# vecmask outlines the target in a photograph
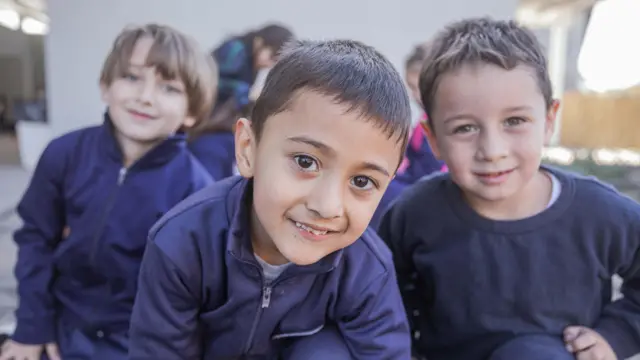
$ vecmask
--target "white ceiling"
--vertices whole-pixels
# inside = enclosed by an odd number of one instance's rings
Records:
[[[555,24],[571,22],[571,20],[574,16],[587,10],[593,6],[598,0],[520,0],[520,5],[515,16],[521,23],[534,28],[545,28]]]
[[[0,7],[8,7],[16,10],[24,15],[33,15],[35,14],[46,15],[46,0],[0,0]]]
[[[46,12],[46,0],[12,0],[20,6],[30,8],[37,11]]]
[[[598,0],[520,0],[520,6],[525,7],[531,10],[538,11],[545,11],[568,10],[579,11],[588,8],[594,4]]]

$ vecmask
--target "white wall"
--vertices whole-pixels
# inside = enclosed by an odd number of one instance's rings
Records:
[[[515,12],[518,0],[453,0],[445,1],[409,0],[334,0],[312,1],[272,0],[268,1],[256,0],[215,1],[210,0],[49,0],[48,7],[51,22],[50,33],[46,40],[46,73],[52,136],[83,126],[100,122],[103,108],[99,95],[97,81],[103,60],[113,39],[121,28],[128,24],[154,21],[170,24],[192,35],[209,50],[225,37],[274,20],[289,24],[299,37],[319,39],[340,37],[357,39],[375,46],[384,53],[400,68],[406,55],[414,44],[427,38],[447,22],[469,16],[489,15],[499,18],[511,17]]]

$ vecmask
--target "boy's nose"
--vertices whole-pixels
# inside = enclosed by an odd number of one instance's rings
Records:
[[[491,134],[485,133],[479,137],[478,142],[477,155],[479,160],[486,161],[490,162],[499,160],[508,156],[509,150],[509,145],[507,141],[501,135],[497,134]]]
[[[344,187],[337,182],[325,181],[320,181],[319,183],[309,196],[307,200],[307,208],[313,212],[319,217],[326,219],[338,218],[344,216]]]
[[[138,100],[143,103],[147,104],[151,104],[153,100],[154,89],[155,85],[150,82],[144,82],[141,86],[138,93]]]

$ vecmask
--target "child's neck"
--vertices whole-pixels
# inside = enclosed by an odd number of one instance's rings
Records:
[[[547,208],[552,195],[552,180],[543,170],[539,170],[534,176],[528,184],[526,184],[520,192],[506,199],[498,201],[488,201],[468,196],[464,196],[466,200],[473,209],[479,214],[486,218],[501,221],[511,221],[524,219],[535,215],[542,212]]]
[[[145,155],[162,141],[156,141],[152,142],[144,143],[137,141],[132,140],[116,132],[116,138],[120,149],[122,154],[123,162],[123,167],[128,168],[132,166],[136,162]]]
[[[259,257],[267,263],[271,265],[282,265],[290,262],[282,255],[270,239],[264,228],[261,224],[253,208],[251,214],[251,243],[254,254]]]

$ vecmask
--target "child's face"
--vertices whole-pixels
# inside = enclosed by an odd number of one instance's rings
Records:
[[[182,126],[192,126],[196,121],[188,115],[188,99],[184,83],[179,79],[167,80],[157,73],[155,68],[145,66],[147,57],[153,42],[151,38],[142,38],[137,42],[132,53],[129,70],[124,76],[114,79],[110,85],[102,84],[101,87],[103,99],[108,106],[110,116],[119,134],[132,141],[147,144],[161,141],[173,134]]]
[[[532,69],[521,65],[510,71],[488,64],[463,66],[460,70],[443,75],[436,94],[431,118],[433,131],[429,131],[430,141],[435,151],[446,163],[453,179],[473,200],[488,201],[501,201],[520,193],[539,170],[542,150],[552,135],[558,103],[556,103],[548,110]]]
[[[253,46],[253,50],[254,66],[257,71],[261,70],[268,69],[274,66],[277,60],[277,53],[272,47],[264,45],[264,40],[260,37],[254,38]]]
[[[308,91],[295,96],[288,110],[270,117],[263,128],[259,143],[244,118],[238,122],[236,132],[236,151],[240,173],[244,176],[254,178],[253,216],[252,226],[254,251],[267,261],[292,262],[301,265],[312,264],[329,254],[353,243],[365,230],[377,206],[397,167],[402,148],[396,137],[390,137],[371,122],[361,118],[357,111],[347,112],[349,106],[336,104],[331,98]]]

